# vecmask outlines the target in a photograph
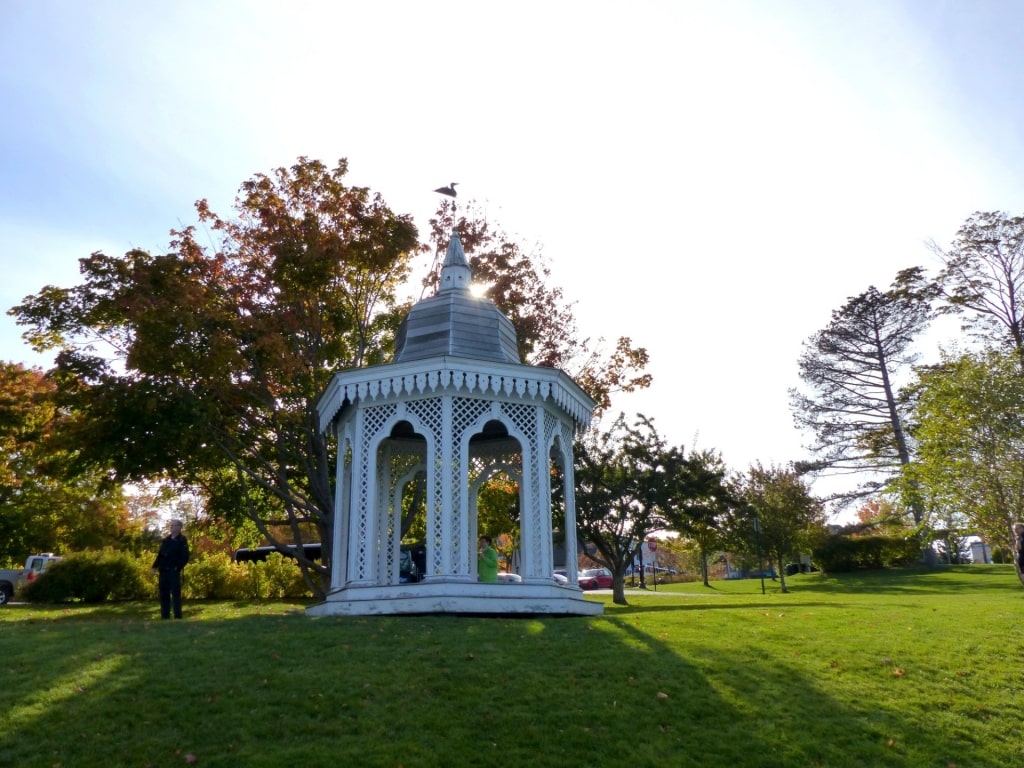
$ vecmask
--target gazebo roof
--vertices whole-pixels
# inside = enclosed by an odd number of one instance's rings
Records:
[[[458,235],[453,231],[441,273],[440,286],[436,294],[415,304],[400,328],[396,341],[396,354],[392,363],[342,371],[335,374],[316,405],[321,429],[326,431],[347,405],[360,401],[364,404],[445,394],[525,401],[536,400],[549,402],[569,416],[578,430],[588,428],[595,403],[566,373],[553,368],[532,366],[519,362],[516,334],[511,322],[490,300],[470,293],[471,271]]]
[[[453,231],[447,250],[437,294],[413,305],[397,334],[394,364],[443,356],[451,356],[491,362],[520,363],[516,333],[510,320],[487,298],[473,295],[470,290],[471,271],[458,235]]]

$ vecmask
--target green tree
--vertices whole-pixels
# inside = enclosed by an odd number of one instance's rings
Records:
[[[788,559],[799,554],[801,547],[809,548],[809,542],[821,532],[824,520],[820,503],[813,495],[794,469],[774,466],[765,467],[756,462],[739,482],[739,492],[746,507],[746,514],[741,506],[731,521],[734,533],[746,541],[747,551],[757,551],[759,545],[769,563],[774,563],[780,574],[782,592],[788,592],[785,580],[785,564]]]
[[[996,341],[1004,343],[1017,354],[1020,366],[1024,369],[1024,223],[1023,216],[1012,217],[1003,212],[976,212],[962,225],[949,249],[945,250],[932,241],[931,248],[945,263],[937,281],[951,310],[964,316],[965,329],[987,342]]]
[[[799,468],[837,474],[870,472],[883,480],[870,479],[848,496],[862,496],[873,492],[893,478],[911,459],[911,448],[906,436],[905,409],[895,379],[917,359],[910,347],[932,318],[930,302],[934,291],[925,283],[920,267],[901,271],[888,291],[880,291],[872,287],[833,312],[829,325],[806,340],[798,362],[799,374],[809,391],[790,390],[790,398],[796,424],[816,436],[810,448],[817,460],[803,463]],[[922,519],[920,505],[915,503],[911,508],[916,521]]]
[[[939,365],[921,372],[914,435],[919,445],[917,462],[906,468],[906,476],[950,526],[972,528],[988,540],[1009,547],[1012,541],[1012,523],[1021,518],[1024,507],[1024,380],[1020,375],[1017,353],[991,350],[972,354],[945,355]]]
[[[721,456],[716,452],[710,450],[694,451],[685,458],[671,481],[673,488],[673,503],[668,505],[665,514],[668,527],[684,536],[696,545],[699,555],[704,586],[709,586],[708,555],[721,546],[720,519],[738,503],[730,489],[727,478],[728,470]]]
[[[577,443],[575,455],[576,507],[580,543],[592,544],[594,551],[588,553],[592,559],[613,572],[613,602],[625,605],[624,574],[648,535],[666,527],[666,511],[673,503],[674,478],[682,471],[683,459],[681,450],[669,446],[657,432],[651,419],[639,414],[631,425],[621,413],[606,432],[590,435],[590,439]]]

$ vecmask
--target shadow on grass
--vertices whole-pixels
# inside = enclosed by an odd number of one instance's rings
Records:
[[[206,766],[376,766],[633,765],[787,767],[945,765],[952,754],[961,765],[992,766],[981,746],[930,733],[928,755],[915,750],[912,736],[923,728],[916,716],[872,701],[852,702],[835,694],[828,674],[816,677],[736,632],[684,642],[672,639],[671,624],[648,630],[633,621],[656,613],[764,609],[763,602],[616,607],[601,618],[484,619],[446,616],[333,618],[313,621],[300,614],[301,604],[190,604],[185,622],[160,622],[149,605],[56,609],[43,620],[12,621],[0,637],[5,683],[0,689],[0,765],[109,766],[115,754],[126,765],[175,765],[192,753]],[[798,602],[793,608],[836,603]]]

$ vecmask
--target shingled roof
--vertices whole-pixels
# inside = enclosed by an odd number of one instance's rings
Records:
[[[510,320],[487,298],[473,295],[470,290],[472,274],[458,235],[453,230],[442,269],[439,289],[434,296],[421,300],[413,306],[399,330],[396,340],[395,363],[445,356],[468,358],[482,361],[520,363],[516,333]]]

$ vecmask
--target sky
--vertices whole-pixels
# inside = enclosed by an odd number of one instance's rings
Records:
[[[888,288],[899,269],[921,264],[934,274],[940,265],[926,243],[948,244],[966,218],[979,209],[1024,212],[1024,52],[1015,36],[1024,25],[1024,3],[1014,0],[764,0],[408,2],[170,0],[161,4],[106,0],[0,0],[0,305],[5,310],[48,285],[76,285],[78,260],[94,251],[167,250],[169,229],[196,222],[193,203],[201,198],[226,215],[242,181],[307,156],[329,164],[348,158],[350,183],[378,191],[393,210],[414,215],[424,234],[441,185],[459,181],[460,200],[477,199],[501,228],[542,252],[587,337],[628,337],[650,352],[651,389],[616,401],[619,411],[648,414],[671,444],[718,451],[734,469],[803,459],[809,438],[794,428],[787,392],[796,385],[801,342],[828,323],[832,311],[870,286]],[[32,353],[11,316],[0,316],[0,359],[47,367],[50,360]],[[922,357],[935,356],[940,334],[922,341]]]

